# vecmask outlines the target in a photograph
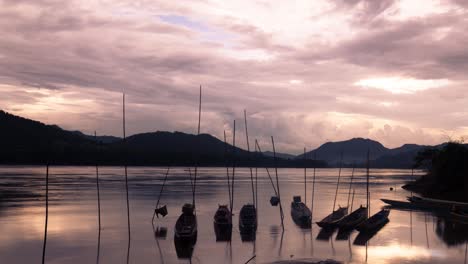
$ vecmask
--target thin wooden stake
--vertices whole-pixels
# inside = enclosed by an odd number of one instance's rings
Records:
[[[97,192],[98,212],[98,245],[97,252],[96,263],[99,263],[100,252],[100,248],[101,230],[101,212],[100,199],[100,195],[99,176],[98,164],[96,161],[96,167],[95,165],[96,173],[96,184]],[[95,139],[95,141],[98,145],[96,130],[94,133]]]
[[[234,119],[233,126],[233,153],[232,151],[233,155],[232,157],[233,161],[232,175],[231,179],[232,181],[231,186],[232,190],[231,192],[232,196],[231,205],[231,213],[233,212],[234,202],[234,190],[235,168],[236,164],[235,155],[236,151],[235,142],[236,122]]]
[[[226,173],[228,186],[229,202],[229,206],[231,204],[231,200],[232,200],[230,181],[229,170],[227,155],[227,143],[226,136],[226,132],[224,129],[224,149],[226,169]]]
[[[353,165],[351,177],[349,187],[348,196],[347,205],[349,208],[350,202],[351,191],[354,175],[355,165]]]
[[[166,171],[165,176],[165,177],[163,181],[163,183],[160,190],[156,204],[155,209],[158,209],[163,190],[165,186],[168,176],[170,168],[170,166],[169,165]],[[152,223],[154,222],[154,218],[156,214],[156,210],[153,212]]]
[[[48,221],[48,195],[49,187],[48,189],[49,179],[49,163],[47,163],[46,166],[46,212],[45,223],[44,240],[43,245],[42,260],[42,264],[46,263],[45,262],[45,258],[47,239]]]
[[[337,184],[335,196],[334,201],[332,212],[332,214],[335,210],[336,203],[339,187],[340,180],[342,167],[343,156],[343,152],[341,152],[339,171]]]
[[[244,108],[244,113],[245,129],[247,145],[247,148],[249,159],[250,162],[250,157],[251,155],[250,150],[250,146],[249,142],[248,133],[247,118],[246,111]],[[250,165],[249,167],[251,179],[252,197],[252,202],[255,208],[256,208],[255,199],[255,194],[254,183],[252,167]]]
[[[258,168],[256,164],[255,171],[255,202],[256,208],[255,206],[257,213],[258,211]],[[255,146],[255,161],[257,161],[258,155],[256,145]],[[257,214],[257,219],[258,217],[258,212]]]
[[[273,191],[274,189],[275,196],[278,196],[278,192],[277,191],[274,183],[270,173],[267,166],[266,168],[265,166],[266,171],[272,185]],[[262,151],[259,145],[257,140],[255,140],[256,145],[260,153],[262,153]]]
[[[367,201],[368,217],[370,217],[370,198],[369,185],[370,175],[369,177],[370,171],[370,151],[368,147],[367,155],[367,159],[366,174],[366,185]]]
[[[276,179],[277,185],[278,196],[280,201],[279,203],[280,207],[281,221],[282,228],[284,231],[284,215],[282,205],[279,182],[277,168],[277,162],[275,146],[273,136],[271,136],[272,143],[274,156],[275,170]]]
[[[198,124],[197,137],[198,143],[197,150],[198,154],[197,161],[195,166],[193,190],[193,200],[194,212],[196,212],[195,200],[196,186],[198,171],[198,165],[200,157],[199,158],[200,152],[200,137],[199,139],[201,124],[201,117],[202,97],[202,87],[200,84],[199,93],[199,107]]]
[[[125,108],[125,92],[123,95],[123,138],[125,150],[124,167],[125,179],[126,195],[127,213],[128,233],[128,238],[127,259],[127,263],[129,262],[131,234],[130,226],[130,218],[129,199],[128,188],[128,184],[127,159],[127,154],[128,148],[127,150],[126,135]]]
[[[303,155],[304,159],[304,204],[307,205],[307,173],[306,156],[306,148],[304,148],[304,157]]]
[[[313,176],[312,191],[312,195],[311,212],[313,218],[314,201],[315,188],[316,180],[316,169],[317,159],[316,155],[317,151],[316,149],[314,152],[314,161]]]

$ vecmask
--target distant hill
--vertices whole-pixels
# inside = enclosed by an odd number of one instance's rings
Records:
[[[322,145],[318,148],[314,150],[310,151],[305,154],[308,159],[313,159],[315,155],[319,159],[325,160],[329,165],[335,165],[339,164],[341,153],[343,153],[343,163],[351,164],[354,163],[362,163],[366,161],[367,157],[367,152],[369,148],[370,152],[370,159],[372,160],[377,158],[384,154],[388,149],[384,147],[381,143],[373,140],[361,138],[354,138],[349,140],[336,142],[328,142]],[[298,159],[302,159],[304,154],[297,156]]]
[[[68,131],[54,125],[48,125],[0,111],[0,164],[43,164],[47,162],[54,164],[90,165],[98,163],[104,165],[121,165],[126,162],[130,165],[180,165],[223,166],[229,163],[230,167],[234,163],[238,166],[271,166],[275,164],[273,158],[259,153],[250,153],[240,148],[231,146],[208,134],[194,135],[178,132],[155,132],[138,134],[130,136],[125,140],[117,137],[107,136],[100,136],[96,138],[78,131]],[[279,167],[315,166],[324,168],[327,164],[322,161],[310,161],[286,160],[279,158],[276,163]]]
[[[122,138],[113,136],[109,136],[103,135],[105,136],[99,136],[99,134],[96,138],[94,135],[87,135],[83,133],[80,131],[71,131],[71,132],[86,138],[91,140],[107,144],[110,143],[118,142],[118,141],[122,140]]]
[[[418,152],[426,148],[433,147],[440,148],[447,143],[435,146],[411,144],[405,144],[400,147],[392,149],[387,148],[380,143],[370,139],[358,138],[354,138],[349,140],[336,142],[327,142],[316,149],[306,153],[306,155],[309,159],[313,159],[315,153],[318,158],[323,160],[329,164],[329,166],[338,166],[341,152],[343,152],[343,160],[344,166],[351,166],[352,164],[356,164],[356,166],[365,166],[367,158],[367,150],[369,149],[370,153],[371,167],[382,168],[410,168],[414,162],[414,158]],[[300,155],[295,158],[298,159],[302,159],[304,155]]]
[[[60,160],[64,159],[63,154],[67,155],[66,159],[74,159],[78,157],[86,157],[86,155],[94,150],[94,142],[84,137],[62,129],[55,125],[46,125],[42,123],[13,115],[0,110],[0,163],[44,163],[48,160]]]
[[[277,158],[288,159],[292,160],[296,158],[296,156],[291,154],[283,153],[276,153],[276,156]],[[274,153],[271,151],[266,151],[262,152],[263,154],[264,155],[270,157],[274,157]]]
[[[194,135],[178,132],[166,132],[160,131],[133,135],[128,137],[125,142],[120,137],[87,135],[77,131],[67,131],[55,125],[47,125],[40,122],[19,117],[0,110],[0,164],[43,164],[47,162],[54,164],[91,165],[97,163],[105,165],[120,165],[126,162],[130,165],[182,165],[223,166],[235,162],[237,166],[256,166],[261,167],[274,165],[273,153],[268,151],[260,154],[249,153],[241,148],[235,148],[208,134]],[[410,168],[413,164],[414,158],[418,152],[431,146],[412,144],[406,144],[394,149],[387,148],[377,141],[361,138],[354,138],[349,140],[334,142],[327,142],[316,149],[306,153],[307,160],[303,160],[303,155],[296,156],[283,153],[277,153],[278,158],[276,164],[280,167],[323,167],[328,166],[333,167],[338,165],[341,153],[343,153],[343,161],[345,166],[355,165],[364,167],[368,148],[370,151],[371,167],[382,168]],[[446,143],[432,147],[441,149]],[[315,153],[319,161],[313,161]]]

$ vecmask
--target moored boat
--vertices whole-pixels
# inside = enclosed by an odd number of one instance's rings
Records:
[[[423,197],[415,196],[411,196],[406,199],[410,202],[419,205],[434,208],[446,209],[451,210],[453,206],[455,206],[459,208],[463,208],[468,209],[468,203],[454,201],[448,200],[436,199]]]
[[[312,215],[310,209],[301,201],[301,197],[299,196],[294,196],[292,201],[291,204],[291,216],[294,222],[300,226],[303,227],[310,227],[311,223],[311,219]]]
[[[219,207],[216,212],[213,219],[214,223],[214,227],[217,241],[230,241],[232,233],[232,214],[227,205],[219,205]]]
[[[368,211],[367,208],[361,205],[361,206],[350,214],[346,216],[338,223],[338,227],[343,230],[348,230],[353,229],[360,224],[366,220],[368,215]]]
[[[339,207],[338,209],[334,211],[330,214],[320,221],[315,223],[320,227],[323,228],[333,228],[337,227],[339,222],[347,215],[348,211],[348,207]]]
[[[240,232],[246,234],[251,233],[255,233],[257,228],[257,217],[256,210],[253,204],[245,204],[241,209],[239,215],[239,226]]]
[[[194,213],[194,208],[193,204],[186,203],[182,208],[182,213],[176,222],[174,239],[180,241],[187,241],[195,243],[197,238],[197,221],[196,216]]]
[[[369,232],[375,230],[376,230],[383,225],[388,222],[388,218],[390,211],[389,209],[383,209],[378,212],[356,227],[357,230],[361,232]]]

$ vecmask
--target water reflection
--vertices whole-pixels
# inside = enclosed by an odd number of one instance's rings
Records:
[[[445,218],[439,217],[437,219],[435,233],[450,247],[457,246],[468,242],[468,224],[455,221],[447,217]]]
[[[174,234],[174,226],[178,216],[170,214],[163,218],[156,218],[154,228],[149,223],[167,168],[128,168],[128,180],[132,237],[131,252],[128,252],[128,228],[124,174],[121,168],[106,167],[100,168],[102,230],[99,234],[95,175],[93,167],[54,167],[50,176],[50,201],[46,261],[50,263],[125,263],[128,254],[129,263],[185,263],[192,260],[201,263],[244,263],[254,256],[250,263],[269,263],[281,260],[315,259],[320,260],[332,258],[347,263],[363,263],[366,259],[366,247],[355,244],[367,245],[367,263],[466,263],[465,251],[468,240],[468,227],[446,216],[417,211],[392,211],[389,222],[378,233],[363,238],[358,232],[324,231],[316,226],[305,230],[296,225],[291,217],[284,217],[284,233],[278,218],[278,208],[270,206],[271,185],[266,172],[259,170],[258,189],[258,229],[253,240],[245,244],[239,231],[233,231],[229,242],[216,242],[216,231],[213,227],[213,217],[216,206],[226,197],[225,168],[201,168],[197,185],[197,210],[198,232],[197,245],[180,245],[167,234]],[[0,240],[0,258],[3,263],[36,263],[41,261],[45,219],[45,183],[43,167],[0,167],[0,193],[32,193],[36,196],[21,196],[18,200],[11,196],[5,200],[0,200],[0,222],[2,229]],[[384,198],[404,200],[408,194],[405,190],[389,191],[389,187],[399,186],[410,178],[404,171],[380,170],[373,172],[372,189],[376,191],[371,204],[374,210],[384,205],[379,199]],[[320,220],[328,214],[333,204],[337,171],[330,169],[317,171],[313,220]],[[180,205],[192,198],[187,172],[180,168],[174,168],[166,184],[162,198],[169,212],[180,211]],[[304,190],[303,170],[285,169],[279,172],[282,198],[290,200],[297,193]],[[248,170],[240,169],[236,181],[236,198],[233,213],[237,218],[242,204],[251,202],[250,175]],[[355,174],[356,204],[365,201],[365,172],[357,170]],[[349,188],[340,188],[338,197],[345,197]],[[349,179],[351,171],[343,170],[343,180]],[[312,192],[312,185],[308,184],[308,193]],[[347,204],[344,198],[338,203]]]
[[[388,224],[389,220],[388,220],[376,228],[369,231],[364,232],[362,231],[357,235],[353,243],[354,245],[358,245],[362,246],[366,245],[369,240],[373,237],[382,229]]]

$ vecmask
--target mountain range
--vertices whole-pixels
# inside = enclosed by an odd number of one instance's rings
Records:
[[[371,139],[357,138],[336,142],[327,142],[316,149],[306,153],[298,156],[282,153],[276,153],[277,161],[273,160],[273,152],[250,153],[240,148],[229,145],[209,134],[193,135],[180,132],[167,132],[161,131],[137,134],[128,137],[124,140],[118,137],[108,136],[95,137],[78,131],[66,131],[55,125],[47,125],[40,122],[16,116],[0,110],[0,164],[43,164],[47,162],[57,164],[89,165],[97,163],[107,165],[114,165],[126,163],[130,165],[184,165],[223,166],[235,163],[239,166],[272,166],[276,164],[280,167],[292,167],[315,166],[319,167],[332,166],[337,166],[342,159],[344,166],[364,166],[369,152],[372,167],[391,168],[408,168],[412,166],[415,155],[421,150],[432,146],[408,144],[393,149],[387,148],[380,143]]]

